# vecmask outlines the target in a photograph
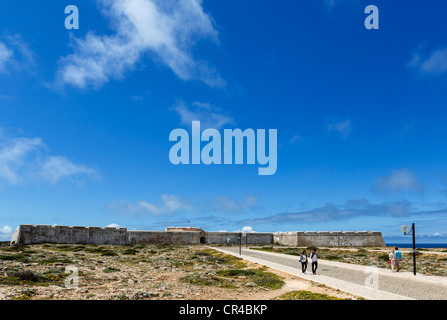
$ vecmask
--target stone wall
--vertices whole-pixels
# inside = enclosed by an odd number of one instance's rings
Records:
[[[201,232],[195,231],[128,231],[128,236],[129,244],[196,244],[200,243]]]
[[[201,243],[214,244],[226,244],[228,239],[231,245],[238,245],[241,240],[242,244],[273,244],[273,233],[247,233],[239,240],[241,233],[235,232],[216,232],[194,231],[128,231],[130,244],[145,243],[170,244],[197,244]]]
[[[385,245],[381,232],[373,232],[365,231],[353,232],[349,231],[339,232],[335,231],[331,232],[311,232],[299,231],[297,232],[279,232],[273,234],[274,242],[282,245],[298,247],[309,247],[313,246],[320,247],[339,247],[362,246],[379,246],[384,247]]]
[[[231,245],[238,245],[240,241],[242,244],[253,244],[251,245],[260,244],[273,244],[273,233],[260,233],[254,232],[250,233],[246,233],[242,236],[241,240],[239,240],[240,233],[234,232],[206,232],[206,239],[207,243],[214,244],[226,244],[228,239]]]
[[[240,233],[230,232],[182,231],[131,231],[124,228],[109,228],[72,226],[28,225],[20,225],[17,231],[13,233],[11,240],[11,244],[19,244],[23,245],[45,243],[74,244],[115,244],[119,245],[130,244],[185,244],[183,245],[204,243],[215,244],[226,244],[228,238],[231,245],[239,244],[239,237]],[[246,237],[242,237],[242,244],[273,244],[273,233],[247,233]]]
[[[72,227],[66,226],[34,225],[20,225],[18,230],[12,235],[11,243],[26,245],[30,244],[47,243],[83,244],[116,244],[121,245],[127,243],[127,230],[124,228],[93,227],[73,226]]]
[[[148,244],[198,244],[202,243],[215,244],[226,244],[228,239],[231,245],[245,244],[258,245],[269,245],[274,243],[289,246],[311,247],[309,246],[324,247],[371,246],[385,246],[381,232],[295,232],[261,233],[256,232],[243,234],[236,232],[215,232],[195,231],[130,231],[125,228],[121,228],[70,226],[30,225],[20,225],[17,231],[12,234],[11,243],[23,245],[45,243],[76,244],[114,244],[118,245],[147,243]]]

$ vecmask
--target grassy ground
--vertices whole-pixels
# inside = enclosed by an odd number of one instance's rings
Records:
[[[368,248],[360,248],[352,250],[341,250],[337,248],[325,248],[323,249],[316,249],[319,259],[362,265],[374,266],[382,268],[390,268],[388,253],[392,251],[392,248],[388,248],[388,252],[379,251],[385,248],[378,248],[374,249]],[[439,276],[447,276],[447,255],[431,254],[426,252],[426,249],[418,249],[416,252],[417,272],[423,274]],[[302,248],[275,246],[273,247],[255,247],[251,248],[266,251],[286,254],[300,256],[304,249],[309,256],[314,247]],[[413,271],[413,256],[411,251],[403,251],[401,266],[401,270],[409,271]]]
[[[339,298],[325,294],[317,293],[304,290],[299,290],[301,291],[295,291],[284,294],[276,298],[275,300],[344,300],[346,299]]]
[[[286,283],[302,281],[230,255],[224,254],[206,246],[134,245],[124,246],[106,245],[102,246],[88,245],[58,245],[43,244],[28,246],[0,246],[0,299],[16,299],[20,300],[37,299],[119,299],[123,300],[137,299],[270,299],[295,290]],[[66,280],[70,279],[70,272],[65,267],[74,266],[78,269],[79,289],[67,289]],[[317,291],[322,288],[300,282],[298,286]],[[327,288],[322,294],[339,294]]]

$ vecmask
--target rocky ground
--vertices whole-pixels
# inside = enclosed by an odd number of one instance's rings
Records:
[[[143,299],[184,300],[233,300],[302,299],[357,299],[356,297],[321,285],[251,263],[232,256],[223,254],[204,245],[190,246],[148,245],[122,246],[106,245],[102,246],[86,245],[55,245],[43,244],[30,246],[10,246],[4,245],[0,247],[0,300],[37,300],[41,299],[48,300],[139,300]],[[76,268],[78,275],[78,288],[69,288],[75,285],[70,267]]]

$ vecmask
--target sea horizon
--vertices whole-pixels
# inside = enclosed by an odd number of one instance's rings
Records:
[[[447,243],[416,243],[416,248],[447,248]],[[389,243],[385,242],[385,243],[387,247],[391,246],[395,246],[403,248],[411,248],[413,247],[412,243],[399,243],[391,242]]]

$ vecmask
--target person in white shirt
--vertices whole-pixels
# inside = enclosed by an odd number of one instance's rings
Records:
[[[315,274],[316,274],[316,271],[318,267],[318,259],[316,251],[316,247],[311,254],[310,256],[312,263],[312,273]]]
[[[395,251],[394,249],[393,251],[389,253],[389,259],[391,266],[392,271],[394,271],[394,267],[396,262],[396,258]]]
[[[308,265],[306,250],[303,250],[303,251],[300,257],[300,261],[302,265],[302,273],[305,273],[307,269],[307,263]]]

